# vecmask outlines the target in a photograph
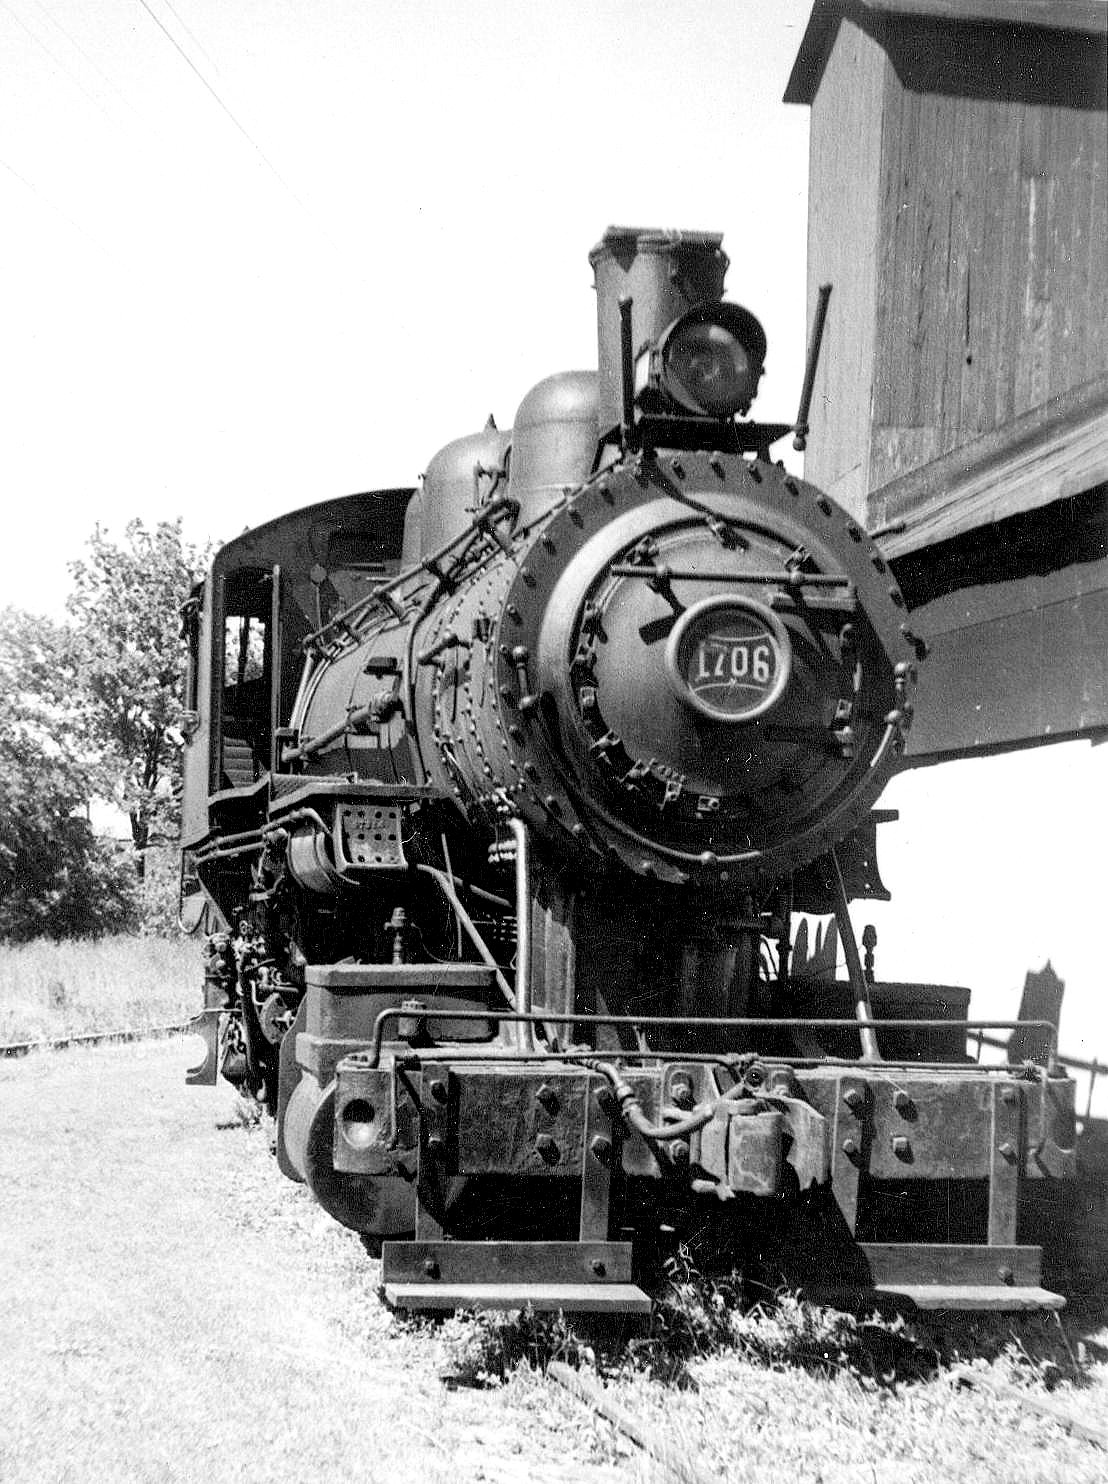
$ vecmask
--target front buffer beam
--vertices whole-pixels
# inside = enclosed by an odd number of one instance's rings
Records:
[[[601,1068],[551,1056],[539,1064],[490,1051],[456,1059],[444,1049],[377,1059],[370,1053],[349,1054],[336,1065],[332,1158],[335,1182],[363,1188],[402,1179],[414,1193],[414,1240],[384,1242],[384,1286],[389,1301],[404,1308],[521,1307],[643,1312],[650,1300],[634,1280],[631,1242],[609,1239],[629,1221],[624,1199],[629,1186],[656,1179],[670,1204],[679,1188],[688,1206],[737,1215],[733,1266],[745,1268],[755,1246],[764,1259],[773,1233],[780,1255],[779,1282],[836,1303],[892,1301],[902,1307],[1011,1310],[1061,1307],[1063,1299],[1042,1286],[1042,1247],[1023,1239],[1044,1202],[1073,1171],[1073,1083],[1029,1070],[850,1064],[792,1066],[777,1061],[755,1068],[758,1096],[752,1096],[750,1067],[730,1090],[720,1064],[672,1059],[621,1069],[619,1085],[634,1091],[634,1119]],[[577,1208],[576,1235],[563,1231],[528,1240],[503,1240],[496,1219],[548,1180],[558,1180]],[[479,1241],[456,1215],[485,1180],[491,1192]]]

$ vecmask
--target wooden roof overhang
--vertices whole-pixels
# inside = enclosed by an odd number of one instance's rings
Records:
[[[784,102],[811,105],[843,19],[847,19],[880,41],[893,21],[934,21],[968,25],[1061,31],[1103,39],[1108,32],[1108,7],[1103,0],[815,0],[784,95]]]
[[[928,645],[929,655],[921,668],[916,723],[910,735],[906,762],[911,765],[1077,737],[1108,739],[1108,375],[1058,397],[996,431],[880,488],[874,498],[885,524],[875,533],[908,600],[910,628]]]

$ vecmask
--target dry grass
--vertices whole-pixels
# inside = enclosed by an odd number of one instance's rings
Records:
[[[1104,1480],[1106,1455],[1006,1398],[956,1387],[947,1363],[964,1359],[1096,1422],[1108,1397],[1108,1351],[1089,1343],[1089,1365],[1078,1365],[1054,1320],[1009,1318],[907,1326],[854,1318],[785,1299],[772,1308],[747,1307],[740,1283],[704,1283],[690,1265],[674,1269],[672,1289],[649,1328],[637,1330],[530,1315],[463,1317],[438,1325],[397,1322],[376,1300],[380,1265],[272,1167],[266,1128],[238,1118],[233,1094],[182,1088],[185,1049],[175,1042],[31,1058],[0,1066],[0,1107],[9,1145],[4,1173],[21,1195],[6,1207],[0,1244],[0,1329],[6,1334],[6,1425],[0,1437],[0,1478],[22,1484],[42,1480],[253,1480],[267,1484],[331,1473],[381,1484],[410,1476],[434,1484],[661,1483],[662,1473],[544,1373],[554,1356],[598,1372],[617,1397],[720,1480],[865,1481],[880,1484],[982,1484]],[[485,1388],[448,1390],[436,1379],[444,1372]]]
[[[1011,1316],[894,1322],[844,1315],[789,1299],[752,1307],[740,1279],[708,1283],[687,1263],[673,1267],[670,1291],[647,1327],[531,1315],[462,1317],[439,1324],[400,1322],[377,1302],[380,1265],[273,1168],[265,1125],[239,1117],[232,1093],[184,1089],[179,1080],[188,1054],[177,1042],[35,1057],[0,1066],[0,1116],[10,1134],[4,1175],[19,1194],[0,1223],[0,1329],[6,1334],[6,1426],[0,1437],[0,1478],[19,1484],[58,1480],[252,1480],[273,1484],[326,1472],[377,1484],[417,1477],[434,1484],[663,1483],[663,1473],[544,1374],[550,1358],[565,1359],[599,1375],[615,1396],[721,1481],[894,1484],[1102,1482],[1108,1455],[1005,1397],[956,1386],[949,1366],[964,1361],[1095,1424],[1108,1413],[1108,1333],[1065,1332],[1053,1318]],[[443,1373],[483,1388],[447,1390],[438,1379]]]
[[[5,1130],[0,1168],[0,1332],[3,1336],[4,1422],[0,1430],[0,1480],[7,1484],[238,1484],[285,1484],[324,1477],[382,1484],[408,1479],[441,1484],[637,1484],[637,1459],[614,1468],[602,1459],[618,1452],[609,1438],[596,1449],[589,1419],[576,1438],[563,1435],[561,1419],[578,1415],[572,1403],[544,1405],[545,1384],[535,1371],[495,1393],[446,1389],[437,1378],[435,1337],[400,1326],[375,1295],[381,1272],[353,1235],[329,1220],[304,1189],[285,1182],[273,1166],[266,1123],[240,1119],[232,1089],[190,1089],[182,1082],[190,1051],[174,1040],[30,1056],[0,1064],[0,1126]]]
[[[138,936],[74,942],[39,940],[20,945],[0,945],[0,1045],[128,1028],[144,1028],[179,1022],[198,1012],[201,1002],[201,968],[199,946],[193,938],[165,939]]]
[[[917,1315],[914,1319],[851,1316],[782,1294],[771,1302],[747,1303],[740,1281],[706,1282],[683,1263],[644,1332],[631,1338],[599,1323],[583,1326],[536,1314],[462,1316],[441,1326],[439,1337],[447,1369],[456,1379],[509,1396],[531,1394],[550,1360],[565,1359],[601,1376],[617,1401],[646,1421],[710,1475],[730,1481],[764,1481],[767,1470],[793,1481],[874,1481],[878,1484],[938,1484],[953,1479],[993,1484],[1000,1458],[1008,1484],[1032,1484],[1055,1479],[1091,1484],[1108,1476],[1107,1454],[1020,1406],[1019,1395],[1052,1397],[1068,1414],[1100,1427],[1108,1400],[1108,1349],[1050,1315]],[[967,1363],[1015,1389],[1007,1396],[960,1388],[951,1367]],[[605,1425],[589,1419],[601,1452]]]

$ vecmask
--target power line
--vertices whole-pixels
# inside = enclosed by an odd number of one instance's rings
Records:
[[[217,74],[219,74],[219,68],[202,44],[169,0],[162,0],[163,5],[174,17],[182,29]]]
[[[32,0],[35,6],[47,20],[65,39],[124,105],[147,128],[153,127],[148,119],[141,113],[75,38],[52,14],[39,0]]]
[[[100,251],[105,257],[114,262],[119,262],[101,242],[87,232],[79,223],[47,196],[31,181],[24,176],[5,160],[0,157],[0,166],[7,171],[22,185],[44,204],[62,218],[76,231]]]
[[[137,0],[139,4],[159,29],[220,108],[256,153],[262,162],[323,238],[336,251],[336,246],[317,224],[305,204],[281,175],[257,142],[157,15],[146,0]]]
[[[0,0],[0,5],[30,38],[45,54],[56,68],[99,110],[114,124],[119,125],[102,101],[87,89],[76,75],[4,0]]]

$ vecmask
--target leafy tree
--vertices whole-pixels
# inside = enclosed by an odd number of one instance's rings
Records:
[[[184,542],[180,519],[148,529],[141,520],[131,520],[118,543],[98,528],[90,539],[88,558],[70,565],[74,588],[67,604],[72,628],[70,655],[82,703],[84,736],[97,752],[96,775],[99,792],[115,800],[128,815],[141,870],[142,851],[157,838],[175,838],[179,825],[180,736],[185,648],[180,632],[180,606],[206,562],[206,554]]]
[[[95,838],[87,814],[93,783],[84,748],[75,673],[70,656],[68,631],[50,621],[9,608],[0,615],[0,938],[21,940],[40,935],[55,937],[95,936],[135,925],[137,898],[134,872],[109,842]]]

